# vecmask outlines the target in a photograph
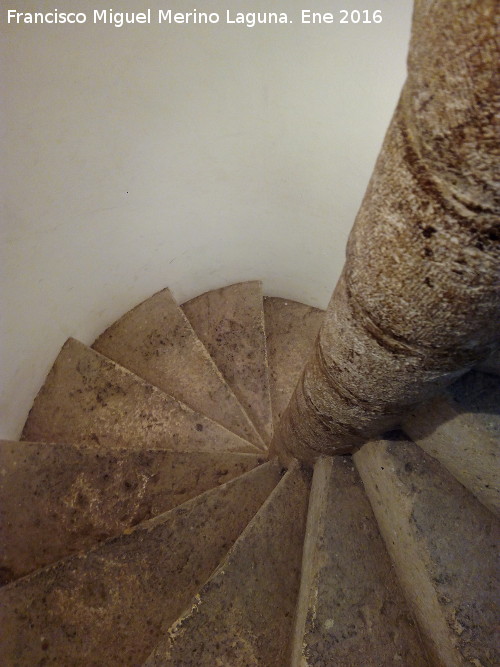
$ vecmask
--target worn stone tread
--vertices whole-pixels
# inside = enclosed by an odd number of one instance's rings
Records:
[[[105,448],[128,447],[136,449],[147,448],[162,448],[180,451],[225,451],[255,453],[259,451],[255,446],[173,398],[102,355],[74,339],[69,339],[64,345],[35,401],[23,430],[22,439],[32,441],[86,443]]]
[[[276,464],[267,463],[228,483],[211,490],[82,554],[72,556],[14,582],[0,589],[0,620],[3,664],[15,666],[46,664],[69,665],[77,667],[139,665],[147,658],[163,633],[181,613],[200,586],[204,583],[278,482],[282,471]]]
[[[264,297],[264,311],[268,359],[270,375],[270,386],[274,426],[276,427],[289,401],[312,349],[324,317],[324,311],[314,307],[290,300],[274,297]]]
[[[185,303],[181,307],[193,328],[243,407],[252,420],[265,443],[269,443],[272,437],[273,427],[264,323],[262,285],[260,281],[248,281],[209,291]]]
[[[229,387],[206,349],[196,335],[188,320],[168,289],[164,289],[126,313],[97,338],[92,347],[193,409],[260,447],[264,447],[263,442],[248,416]]]
[[[403,425],[406,434],[429,454],[438,460],[487,507],[497,515],[500,515],[500,491],[498,478],[500,469],[500,377],[475,370],[464,375],[447,389],[445,396],[427,403],[411,411],[405,418]]]
[[[94,544],[119,534],[130,527],[163,513],[210,489],[220,485],[264,463],[263,457],[247,454],[200,452],[174,452],[162,449],[126,450],[97,449],[88,445],[58,444],[0,441],[0,584],[4,584],[71,554],[91,548]]]
[[[500,663],[497,638],[495,634],[498,617],[497,547],[500,536],[498,520],[437,461],[412,442],[379,440],[365,444],[353,457],[369,497],[388,551],[395,565],[402,588],[419,625],[433,664],[449,667],[468,666],[494,667]]]
[[[299,586],[303,539],[307,514],[309,477],[297,467],[288,472],[233,547],[212,577],[201,589],[185,612],[173,625],[145,664],[149,666],[158,665],[209,667],[216,665],[277,667],[289,665],[289,649],[296,598]]]
[[[327,665],[348,665],[352,667],[378,667],[382,665],[402,665],[416,667],[425,667],[428,663],[415,622],[410,613],[401,591],[363,486],[350,457],[321,457],[315,464],[305,539],[300,593],[298,600],[291,666],[296,667],[323,667]]]

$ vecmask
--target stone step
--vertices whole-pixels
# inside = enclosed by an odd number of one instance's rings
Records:
[[[369,497],[388,551],[394,563],[403,591],[419,625],[433,664],[448,667],[491,666],[500,664],[498,645],[494,635],[498,617],[497,601],[499,595],[496,562],[496,547],[500,537],[498,520],[437,461],[411,442],[379,440],[367,443],[353,456]]]
[[[405,417],[403,428],[409,437],[429,454],[440,461],[447,469],[487,507],[500,517],[500,491],[498,483],[498,473],[500,469],[500,377],[474,372],[465,375],[457,382],[448,388],[447,395],[429,402],[413,410]]]
[[[500,375],[500,351],[496,351],[490,355],[490,357],[483,362],[477,366],[477,369],[483,372],[498,375]]]
[[[93,348],[190,407],[258,446],[264,447],[263,442],[248,416],[227,384],[204,346],[196,335],[188,320],[168,289],[164,289],[143,302],[125,314],[105,331],[93,344]]]
[[[304,366],[311,352],[324,316],[324,311],[301,303],[276,297],[264,297],[264,312],[267,343],[267,351],[270,376],[270,386],[274,427],[279,423],[281,417],[289,402]]]
[[[201,589],[185,612],[170,628],[145,665],[211,667],[215,665],[277,667],[289,665],[289,650],[296,599],[299,585],[303,540],[308,502],[309,477],[298,468],[289,470],[211,578]]]
[[[473,370],[464,375],[447,388],[447,394],[454,402],[462,413],[473,414],[478,425],[500,441],[500,377],[495,375]]]
[[[5,665],[23,665],[54,664],[86,667],[90,665],[122,666],[142,664],[157,644],[161,636],[186,607],[193,595],[208,578],[278,482],[282,470],[275,464],[267,463],[162,515],[139,525],[83,554],[72,556],[14,582],[0,589],[0,623],[3,632],[1,654]]]
[[[0,441],[0,586],[71,554],[91,548],[94,544],[119,534],[130,527],[163,513],[210,489],[225,483],[263,463],[264,459],[256,455],[206,452],[186,453],[160,449],[128,450],[96,450],[94,446],[84,445]]]
[[[394,665],[424,667],[429,664],[415,624],[399,586],[369,502],[350,456],[338,456],[331,458],[321,458],[315,463],[305,538],[300,592],[298,600],[291,667],[316,667],[320,665],[348,665],[352,667],[378,667],[382,665]]]
[[[166,394],[97,352],[73,339],[69,339],[63,347],[33,405],[23,431],[22,439],[30,441],[86,443],[105,448],[128,447],[135,449],[150,448],[161,448],[179,451],[223,451],[255,453],[259,451],[255,446]]]
[[[197,335],[206,348],[228,384],[251,419],[266,444],[270,442],[273,430],[264,323],[262,285],[260,281],[249,281],[210,291],[191,300],[181,306]]]

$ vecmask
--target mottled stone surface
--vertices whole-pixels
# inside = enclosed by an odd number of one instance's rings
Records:
[[[176,303],[168,289],[164,289],[126,313],[94,342],[92,347],[184,403],[235,433],[263,448],[263,443],[254,426],[217,368],[204,346],[196,335],[182,310]]]
[[[462,3],[439,0],[415,3],[407,79],[349,240],[345,268],[325,315],[319,342],[274,440],[284,459],[293,456],[312,461],[321,453],[340,453],[399,423],[401,416],[414,405],[439,393],[444,386],[499,348],[500,275],[500,192],[498,185],[500,145],[494,119],[498,109],[497,81],[498,55],[496,33],[497,2],[490,0]]]
[[[328,665],[348,665],[352,667],[378,667],[382,665],[395,665],[421,667],[428,665],[415,623],[403,597],[369,502],[351,458],[339,456],[319,459],[315,464],[304,549],[301,585],[297,608],[292,660],[292,667],[324,667]]]
[[[216,665],[276,667],[289,665],[289,651],[294,612],[299,584],[303,541],[308,503],[309,479],[299,468],[292,468],[284,477],[211,578],[202,588],[183,615],[172,625],[148,661],[147,665],[209,667]]]
[[[191,325],[206,348],[230,387],[255,425],[265,443],[269,443],[272,436],[272,420],[263,308],[262,284],[258,281],[248,281],[210,291],[191,300],[181,306]]]
[[[265,327],[266,331],[268,359],[270,370],[271,393],[273,412],[274,424],[277,425],[292,395],[301,373],[311,352],[324,316],[324,311],[301,303],[276,297],[264,297]]]
[[[3,663],[11,666],[51,664],[85,667],[92,665],[140,665],[147,658],[162,634],[181,613],[197,590],[208,578],[280,479],[280,467],[267,463],[241,477],[195,498],[163,515],[142,524],[84,554],[70,557],[0,589],[0,618]]]
[[[448,667],[467,666],[493,667],[500,663],[496,633],[499,591],[497,572],[497,547],[500,536],[498,520],[467,490],[449,474],[442,465],[410,441],[380,441],[368,442],[353,456],[369,497],[388,551],[394,563],[407,600],[416,617],[434,664]]]
[[[500,485],[499,481],[500,463],[500,433],[498,429],[498,417],[491,413],[470,412],[471,405],[460,405],[446,396],[425,403],[407,414],[403,421],[403,428],[407,435],[430,455],[437,459],[467,488],[487,507],[498,516],[500,515]],[[454,391],[459,391],[457,386]]]
[[[96,450],[94,446],[0,441],[0,584],[6,583],[68,555],[88,549],[96,543],[117,535],[140,522],[161,514],[212,488],[227,482],[264,462],[262,458],[253,455],[203,452],[187,453],[159,449],[129,450]]]
[[[102,355],[73,339],[69,339],[63,347],[35,400],[22,434],[22,440],[53,442],[83,442],[104,448],[127,447],[137,449],[146,447],[162,448],[180,451],[226,451],[255,453],[259,450],[253,445],[151,385]]]

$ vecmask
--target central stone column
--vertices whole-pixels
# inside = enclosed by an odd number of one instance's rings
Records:
[[[496,12],[495,1],[416,0],[408,62],[408,76],[348,243],[346,264],[330,302],[316,345],[275,436],[272,447],[284,461],[293,457],[311,463],[320,455],[346,453],[367,439],[399,424],[401,416],[412,406],[435,395],[456,378],[500,346],[500,205],[499,92]]]

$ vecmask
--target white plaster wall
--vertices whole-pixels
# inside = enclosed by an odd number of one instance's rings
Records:
[[[34,397],[66,337],[75,336],[87,344],[126,309],[168,284],[180,302],[216,286],[261,277],[266,292],[325,307],[341,268],[347,235],[357,210],[404,78],[411,9],[410,0],[287,1],[205,0],[199,3],[128,0],[114,4],[115,10],[174,9],[269,11],[286,10],[295,23],[285,26],[127,26],[17,26],[5,24],[5,9],[1,10],[3,104],[2,139],[4,199],[1,227],[1,357],[0,437],[16,439]],[[366,7],[383,10],[382,25],[300,25],[301,8],[323,11]],[[70,10],[88,11],[114,3],[65,0],[31,3],[22,0],[15,5],[19,11]]]

